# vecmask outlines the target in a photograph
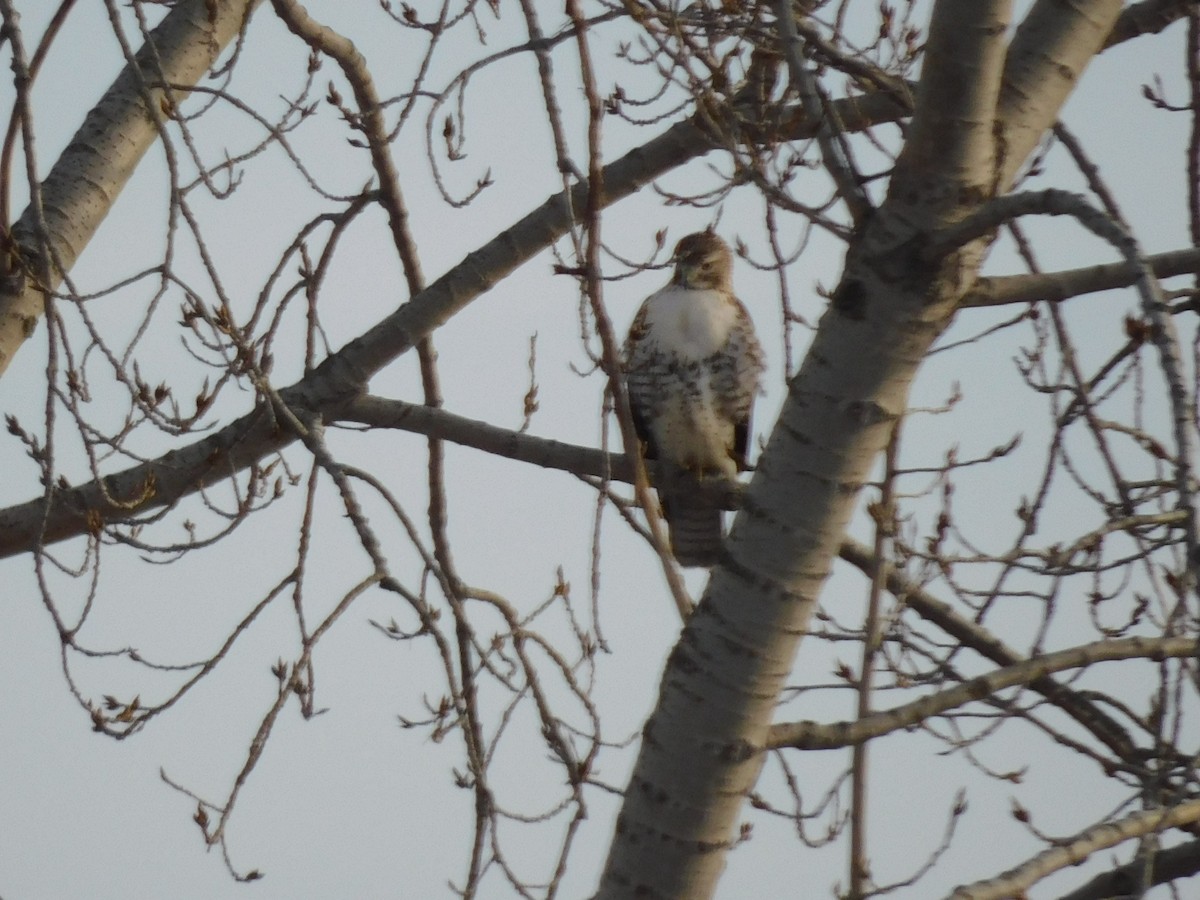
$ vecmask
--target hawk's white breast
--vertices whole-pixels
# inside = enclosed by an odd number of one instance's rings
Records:
[[[723,292],[711,289],[697,290],[672,286],[663,288],[648,300],[645,321],[647,334],[656,346],[656,350],[688,360],[706,359],[724,346],[736,322],[738,310]]]
[[[737,468],[732,457],[734,430],[713,384],[714,368],[720,365],[719,351],[728,349],[729,336],[738,323],[738,307],[725,292],[708,289],[689,289],[671,285],[649,298],[645,312],[645,343],[662,368],[654,402],[657,411],[649,424],[656,446],[662,457],[695,472],[720,471],[733,478]]]

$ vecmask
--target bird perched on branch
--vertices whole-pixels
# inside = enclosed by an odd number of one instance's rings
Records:
[[[718,560],[722,541],[721,508],[700,488],[703,477],[717,475],[731,480],[746,466],[752,404],[759,391],[764,364],[762,351],[747,311],[732,290],[732,254],[727,244],[710,229],[683,237],[674,249],[674,274],[669,284],[650,296],[638,310],[625,344],[623,364],[634,422],[647,459],[658,462],[656,485],[667,521],[674,555],[681,566],[713,566]]]

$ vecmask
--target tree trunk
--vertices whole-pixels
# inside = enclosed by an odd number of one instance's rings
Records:
[[[755,472],[727,543],[727,553],[666,665],[657,706],[646,727],[597,897],[605,900],[624,897],[698,899],[713,896],[743,803],[758,778],[774,709],[864,481],[900,415],[922,359],[976,279],[987,245],[982,239],[939,260],[922,252],[933,235],[963,218],[1010,184],[1015,172],[1048,127],[1120,12],[1119,0],[1068,4],[1040,0],[1005,47],[1010,4],[999,0],[967,4],[942,1],[934,9],[929,40],[939,51],[927,55],[912,124],[885,201],[869,218],[849,250],[845,271]]]

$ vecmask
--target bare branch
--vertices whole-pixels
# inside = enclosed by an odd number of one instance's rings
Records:
[[[1191,471],[1196,455],[1194,428],[1191,421],[1193,413],[1193,392],[1186,379],[1180,340],[1156,279],[1133,236],[1119,219],[1115,209],[1097,210],[1079,196],[1065,191],[1051,189],[1045,191],[1016,194],[993,200],[964,220],[932,240],[927,248],[931,258],[937,258],[962,245],[986,235],[1001,224],[1019,216],[1031,214],[1069,215],[1094,234],[1111,244],[1138,273],[1135,281],[1144,313],[1151,324],[1150,334],[1159,351],[1163,373],[1169,392],[1176,445],[1173,462],[1180,507],[1187,512],[1185,522],[1187,559],[1184,591],[1187,595],[1200,580],[1200,561],[1197,557],[1197,515]]]
[[[1031,215],[1069,216],[1119,250],[1126,250],[1130,237],[1118,223],[1091,205],[1081,195],[1057,189],[1009,194],[992,200],[955,225],[946,229],[930,241],[925,250],[928,259],[937,259],[975,240],[988,235],[1004,224],[1021,217]],[[1139,268],[1139,280],[1146,268],[1135,254],[1126,256],[1126,263]]]
[[[849,900],[859,900],[866,896],[871,883],[867,836],[868,785],[869,777],[867,742],[853,745],[851,768],[850,848],[848,868]],[[862,658],[856,686],[857,694],[856,721],[868,718],[874,705],[875,675],[882,643],[883,625],[883,595],[886,590],[886,566],[876,565],[871,576],[865,621]],[[903,421],[896,424],[884,455],[885,470],[878,502],[869,506],[875,529],[872,555],[877,560],[886,559],[896,533],[896,512],[895,501],[898,453]]]
[[[1200,643],[1194,638],[1131,638],[1120,640],[1107,640],[1044,655],[986,674],[888,711],[874,713],[857,720],[825,725],[811,722],[774,725],[766,749],[788,747],[813,750],[852,746],[920,723],[931,717],[973,702],[985,701],[1005,689],[1017,686],[1028,686],[1056,672],[1090,666],[1098,662],[1136,658],[1159,660],[1166,658],[1184,658],[1194,655]]]
[[[1026,662],[1024,658],[989,631],[911,581],[893,567],[887,566],[887,589],[923,618],[937,626],[962,646],[968,647],[998,665],[1008,667]],[[1131,759],[1136,748],[1126,731],[1085,697],[1048,677],[1032,679],[1028,686],[1064,710],[1093,734],[1120,759]],[[873,577],[878,565],[868,546],[846,538],[839,549],[840,558]]]
[[[640,442],[636,433],[627,387],[621,375],[619,344],[603,302],[600,272],[601,212],[604,206],[604,186],[601,150],[601,123],[604,111],[595,79],[585,19],[576,0],[567,0],[567,12],[575,26],[581,73],[588,110],[588,193],[584,213],[585,232],[583,289],[591,308],[594,324],[602,346],[602,360],[627,459],[634,460],[634,488],[640,504],[646,513],[648,529],[659,558],[671,595],[681,619],[685,621],[694,609],[682,578],[669,551],[669,541],[651,494],[645,466],[640,457]]]
[[[1144,0],[1131,4],[1124,9],[1105,41],[1105,49],[1143,35],[1160,33],[1175,22],[1187,16],[1189,10],[1194,4],[1194,0]]]
[[[854,223],[860,223],[871,211],[871,204],[858,174],[854,169],[842,132],[842,124],[832,118],[832,111],[827,107],[815,74],[809,68],[800,51],[801,44],[795,21],[795,6],[792,0],[776,0],[775,11],[785,57],[792,84],[800,96],[807,116],[819,124],[816,137],[827,170],[836,183],[839,194],[850,212]]]
[[[1142,272],[1137,265],[1125,261],[1055,272],[980,278],[964,299],[962,307],[984,307],[1041,301],[1058,302],[1086,294],[1127,287],[1136,283]],[[1145,261],[1157,278],[1165,278],[1200,273],[1200,249],[1191,248],[1146,256]]]
[[[1094,853],[1149,834],[1160,833],[1169,829],[1192,824],[1200,819],[1200,800],[1193,800],[1172,807],[1135,813],[1117,822],[1102,824],[1087,830],[1072,839],[1038,854],[1026,862],[992,879],[961,887],[948,896],[948,900],[1000,900],[1020,895],[1029,887],[1044,878],[1067,867],[1077,865]]]
[[[1141,881],[1146,867],[1143,861],[1137,860],[1126,865],[1117,867],[1096,877],[1068,894],[1061,896],[1058,900],[1105,900],[1134,893]],[[1151,864],[1150,880],[1152,885],[1165,884],[1200,873],[1200,841],[1194,840],[1155,852]]]

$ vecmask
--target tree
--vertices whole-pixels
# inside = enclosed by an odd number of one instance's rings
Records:
[[[1041,879],[1076,897],[1139,894],[1197,873],[1200,803],[1195,776],[1197,588],[1194,293],[1158,281],[1200,271],[1196,68],[1200,23],[1192,4],[1169,0],[954,4],[570,2],[552,21],[534,4],[444,4],[438,13],[385,2],[376,14],[224,0],[104,4],[127,65],[43,179],[38,170],[39,70],[54,63],[56,24],[84,14],[67,0],[36,47],[11,1],[0,2],[13,72],[13,137],[26,172],[6,162],[5,199],[27,190],[29,204],[8,232],[0,331],[7,382],[33,351],[44,379],[38,404],[8,415],[8,446],[34,462],[39,496],[0,511],[0,553],[24,559],[57,632],[67,684],[99,733],[135,736],[212,680],[285,607],[292,618],[268,703],[225,796],[168,775],[236,879],[257,881],[259,870],[237,866],[227,827],[286,710],[318,716],[319,647],[370,608],[377,633],[421,661],[422,684],[403,698],[402,726],[455,749],[454,779],[471,797],[459,891],[545,896],[595,889],[579,839],[599,818],[613,833],[597,896],[712,897],[725,867],[756,844],[747,815],[787,823],[814,856],[827,844],[845,859],[841,893],[858,899],[897,886],[974,898],[1019,896]],[[631,429],[616,364],[618,279],[653,286],[668,236],[644,224],[662,207],[680,207],[670,231],[716,223],[778,299],[751,308],[775,348],[777,412],[749,483],[705,485],[736,510],[724,553],[695,607],[663,541]],[[1171,47],[1186,22],[1191,97],[1179,104],[1169,87],[1146,87],[1146,109],[1192,130],[1163,151],[1190,160],[1172,251],[1147,256],[1094,145],[1068,128],[1064,108],[1097,59],[1135,47]],[[881,765],[965,759],[985,782],[1020,785],[1030,759],[1065,767],[1078,803],[1011,807],[1026,850],[1018,858],[953,839],[969,807],[955,798],[941,839],[922,824],[925,865],[887,857],[876,834],[904,834],[905,818],[886,814]],[[143,647],[153,630],[108,638],[107,617],[133,583],[104,577],[141,558],[181,573],[191,560],[241,541],[259,561],[199,657],[187,642],[169,662]],[[448,443],[500,458],[505,473],[531,463],[536,485],[568,471],[596,498],[587,603],[560,566],[549,588],[480,586],[490,547],[540,543],[531,557],[548,573],[563,550],[548,520],[532,534],[502,533],[517,498],[497,477],[475,478]],[[602,625],[672,609],[683,617],[626,783],[615,783],[623,709],[601,688],[629,659]],[[573,315],[545,305],[535,335],[473,331],[487,358],[464,354],[459,322],[485,295],[529,293],[518,267],[554,257],[541,291],[579,300]],[[82,253],[152,145],[162,189],[119,263],[78,276]],[[563,390],[593,398],[575,431],[614,421],[623,453],[540,431],[546,395]],[[528,369],[516,429],[468,419],[442,393],[497,411],[513,385],[488,369]],[[819,256],[845,260],[815,326],[795,300]],[[615,600],[605,590],[640,535],[668,588],[644,569]],[[1006,423],[997,411],[1017,391],[1044,416]],[[355,47],[384,24],[393,57],[368,57]],[[396,453],[396,429],[424,438],[421,464]],[[535,798],[508,788],[521,766],[536,771]],[[1114,288],[1136,301],[1117,313],[1090,295]],[[823,775],[815,751],[840,748],[848,758]],[[531,854],[514,824],[555,839]],[[837,559],[862,579],[826,586]],[[1057,256],[1071,227],[1097,237]],[[958,392],[940,364],[977,382]],[[985,359],[1018,354],[1007,377]],[[267,180],[284,166],[296,197]],[[1082,876],[1065,870],[1089,857],[1101,863]],[[392,364],[408,354],[418,362],[410,378]],[[542,132],[525,127],[532,96]]]

